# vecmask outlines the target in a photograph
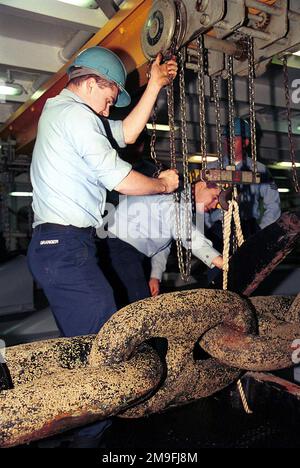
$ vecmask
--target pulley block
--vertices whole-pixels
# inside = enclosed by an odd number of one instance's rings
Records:
[[[175,53],[181,45],[183,37],[185,33],[187,21],[186,20],[186,12],[184,3],[171,0],[156,0],[153,5],[143,29],[141,39],[143,51],[145,55],[148,59],[154,59],[160,51],[165,56],[168,52]]]
[[[261,175],[258,173],[254,173],[251,171],[240,171],[235,169],[231,168],[222,170],[220,169],[194,169],[190,171],[190,182],[192,183],[201,180],[208,182],[212,182],[223,185],[244,184],[259,184],[261,181]]]

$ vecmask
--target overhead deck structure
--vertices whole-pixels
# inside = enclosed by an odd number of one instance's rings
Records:
[[[205,0],[198,0],[193,7],[187,0],[180,1],[166,2],[187,11],[187,15],[178,16],[175,22],[180,23],[181,33],[181,45],[186,44],[192,40],[196,33],[207,33],[207,45],[216,56],[212,63],[217,64],[210,70],[211,74],[222,71],[222,66],[218,60],[222,60],[222,52],[234,52],[240,48],[236,46],[237,34],[253,34],[256,42],[256,57],[258,61],[264,61],[269,59],[274,55],[289,50],[296,50],[300,42],[300,37],[296,40],[296,21],[300,16],[288,10],[288,0],[217,0],[213,2]],[[142,48],[141,33],[150,12],[157,6],[159,11],[162,5],[162,0],[157,1],[147,0],[133,0],[124,3],[122,7],[110,21],[90,40],[85,44],[83,48],[99,45],[109,48],[119,54],[126,66],[129,76],[129,88],[136,89],[146,84],[147,59]],[[30,152],[36,136],[38,120],[46,100],[60,92],[67,83],[66,70],[70,62],[68,62],[25,103],[15,112],[0,130],[0,140],[15,139],[17,143],[16,147],[18,153]],[[156,40],[155,36],[161,26],[159,22],[154,24],[151,33]],[[236,72],[243,75],[243,66],[241,62],[240,70],[236,66]],[[194,21],[199,19],[199,24]],[[167,31],[163,31],[164,37]]]

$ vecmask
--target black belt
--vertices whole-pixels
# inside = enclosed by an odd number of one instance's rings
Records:
[[[48,232],[54,230],[69,230],[83,232],[91,233],[95,233],[95,228],[93,227],[88,227],[84,228],[71,225],[64,225],[53,223],[42,223],[35,227],[34,230],[37,230],[41,232]]]

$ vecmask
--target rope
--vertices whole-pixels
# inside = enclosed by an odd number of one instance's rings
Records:
[[[235,231],[238,244],[238,247],[241,247],[244,242],[244,238],[241,226],[240,216],[239,209],[239,205],[237,201],[238,197],[237,188],[238,187],[234,186],[233,193],[233,205],[234,203],[233,215],[235,226]]]
[[[229,201],[229,208],[227,212],[225,212],[224,219],[223,243],[223,290],[227,290],[228,288],[228,277],[229,267],[230,245],[231,227],[231,223],[233,212],[233,201]]]
[[[241,226],[239,207],[237,200],[237,190],[236,185],[233,190],[233,197],[229,204],[229,208],[227,212],[226,211],[224,216],[223,251],[223,290],[227,290],[228,288],[229,256],[230,258],[230,244],[231,230],[232,218],[233,218],[235,227],[235,231],[238,244],[239,248],[244,242],[244,238]],[[252,414],[253,412],[249,407],[245,393],[240,378],[237,383],[237,385],[243,406],[246,414]]]
[[[253,414],[253,412],[250,408],[248,404],[246,396],[242,385],[241,380],[238,380],[237,385],[240,395],[244,409],[247,414]]]
[[[244,237],[242,231],[240,219],[239,206],[237,200],[237,189],[238,188],[234,187],[233,194],[233,199],[229,203],[229,208],[227,212],[225,212],[224,219],[223,248],[223,290],[227,290],[228,288],[229,256],[230,258],[230,245],[231,229],[232,217],[234,221],[236,235],[239,248],[244,242]]]

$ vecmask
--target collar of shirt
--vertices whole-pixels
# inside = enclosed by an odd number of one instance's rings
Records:
[[[60,93],[59,95],[65,98],[69,98],[68,97],[75,101],[85,105],[87,106],[87,105],[77,94],[66,88],[64,88]]]

